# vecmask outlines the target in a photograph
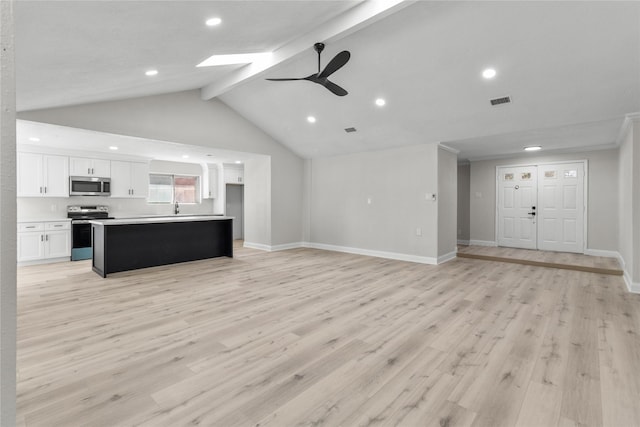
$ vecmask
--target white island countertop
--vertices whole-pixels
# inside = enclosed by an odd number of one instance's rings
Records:
[[[90,223],[105,226],[118,225],[141,224],[161,223],[184,222],[206,221],[225,220],[233,219],[233,217],[217,215],[171,215],[169,216],[154,216],[130,218],[108,219],[103,219],[91,220]]]

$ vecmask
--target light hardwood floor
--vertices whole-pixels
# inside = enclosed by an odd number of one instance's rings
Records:
[[[621,277],[458,258],[439,267],[310,249],[300,249],[271,253],[239,248],[234,259],[223,258],[116,274],[104,280],[90,270],[88,261],[19,268],[18,289],[18,423],[29,426],[177,426],[188,425],[225,426],[356,426],[456,426],[460,425],[497,426],[640,425],[640,296],[628,293]]]
[[[623,275],[623,271],[618,260],[612,257],[590,256],[582,254],[532,250],[502,247],[493,247],[468,245],[458,245],[458,257],[464,257],[498,261],[520,263],[532,265],[569,269],[607,274]]]

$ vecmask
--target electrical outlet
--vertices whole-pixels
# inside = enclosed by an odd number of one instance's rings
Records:
[[[416,228],[416,236],[422,236],[422,231],[420,227]]]

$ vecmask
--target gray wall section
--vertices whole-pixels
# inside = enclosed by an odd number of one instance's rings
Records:
[[[316,159],[311,160],[307,167],[309,171],[307,181],[311,190],[310,203],[310,241],[315,243],[425,257],[437,258],[438,249],[437,202],[425,200],[425,193],[437,193],[438,149],[437,144],[424,144],[418,146]],[[416,228],[421,228],[422,237],[416,235]]]
[[[587,248],[597,250],[618,251],[618,181],[618,177],[615,172],[618,168],[618,149],[613,149],[596,151],[532,157],[525,156],[507,159],[479,161],[471,162],[470,175],[470,240],[488,241],[495,242],[496,182],[496,167],[502,165],[519,165],[536,164],[559,161],[588,160],[588,205]]]
[[[458,204],[457,215],[457,239],[460,240],[466,241],[470,240],[470,166],[469,162],[464,164],[458,164],[457,185],[457,200]]]
[[[632,235],[633,227],[633,217],[632,212],[633,206],[633,173],[634,129],[631,128],[622,142],[619,151],[619,167],[618,171],[619,189],[619,252],[625,263],[624,269],[633,277],[634,268],[633,249],[633,239]]]
[[[438,147],[438,192],[437,196],[438,214],[438,256],[440,257],[456,252],[457,242],[457,155],[445,149]]]
[[[270,212],[269,230],[253,230],[248,227],[264,223],[262,218],[250,218],[247,212],[245,235],[246,241],[266,245],[300,242],[302,235],[302,196],[303,160],[297,156],[219,100],[204,101],[200,99],[199,90],[162,95],[19,113],[21,119],[50,123],[117,134],[239,151],[269,155],[271,159],[270,176],[257,177],[250,173],[245,178],[247,204],[268,203],[255,211]],[[257,192],[250,192],[249,187],[258,185],[257,179],[268,183],[268,188],[260,187],[269,193],[264,200],[250,200]]]
[[[625,263],[625,270],[632,282],[636,292],[640,292],[640,169],[640,116],[632,120],[620,147],[619,158],[619,172],[618,176],[620,197],[619,202],[620,221],[619,234],[620,247],[619,251]]]
[[[15,81],[13,0],[2,0],[0,4],[0,426],[16,426],[16,252],[16,145],[15,102],[16,88]]]
[[[256,243],[265,242],[271,242],[271,209],[268,208],[271,206],[270,197],[271,177],[271,159],[266,156],[262,156],[245,160],[244,175],[245,180],[244,193],[245,202],[244,231],[244,238],[246,242]],[[252,185],[246,185],[247,181]]]
[[[640,292],[637,284],[640,283],[640,117],[633,122],[632,131],[633,151],[633,164],[632,185],[631,189],[632,193],[632,204],[631,208],[633,245],[633,252],[632,256],[633,260],[633,273],[631,277],[637,292]]]

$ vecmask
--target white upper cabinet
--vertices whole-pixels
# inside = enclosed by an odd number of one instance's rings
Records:
[[[208,168],[208,189],[203,192],[203,198],[208,199],[214,199],[218,198],[218,181],[219,183],[218,174],[218,167],[215,165],[209,165]]]
[[[242,166],[238,167],[234,166],[230,166],[224,165],[224,180],[225,184],[244,184],[244,169]]]
[[[17,157],[17,197],[69,197],[69,160],[67,156],[48,155],[18,152]]]
[[[111,181],[111,197],[130,198],[145,198],[148,196],[149,176],[149,169],[146,163],[120,161],[111,161],[112,178]]]
[[[106,178],[111,177],[111,161],[102,159],[70,157],[69,174],[73,176],[106,177]]]

